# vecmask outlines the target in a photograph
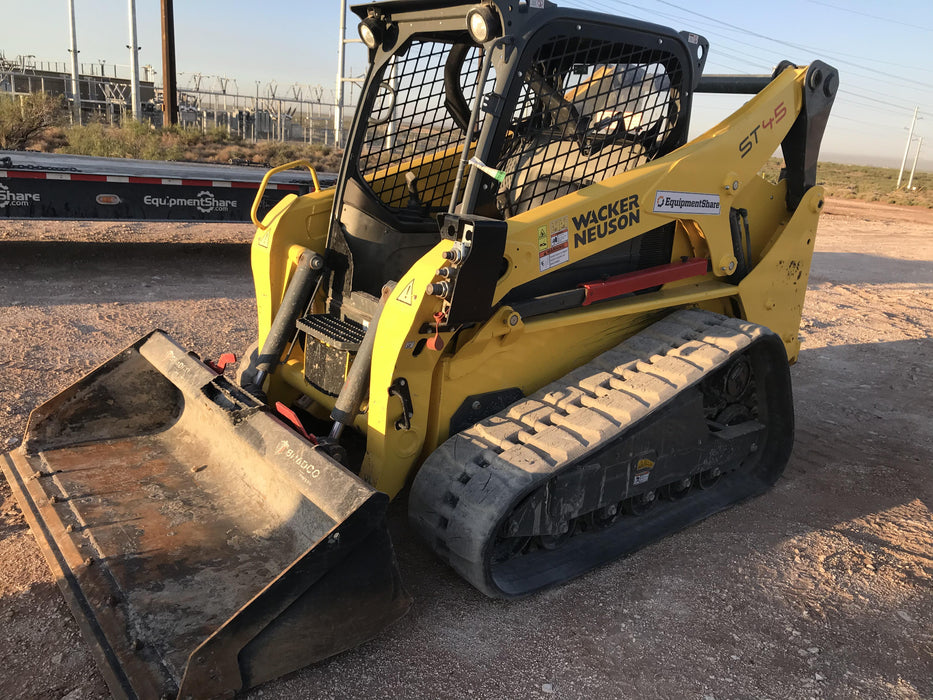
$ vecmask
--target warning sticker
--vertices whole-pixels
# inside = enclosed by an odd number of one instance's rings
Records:
[[[538,228],[539,251],[539,270],[543,272],[553,267],[569,261],[569,234],[566,216],[550,221],[548,227],[543,226]]]
[[[675,213],[716,215],[720,214],[720,198],[718,194],[712,194],[657,190],[653,209],[654,213]]]
[[[397,298],[398,301],[407,305],[411,306],[413,302],[413,290],[414,280],[411,280],[406,286],[400,293]]]
[[[636,471],[633,478],[633,487],[647,482],[654,466],[655,462],[649,459],[643,458],[644,459],[639,459],[635,467]]]

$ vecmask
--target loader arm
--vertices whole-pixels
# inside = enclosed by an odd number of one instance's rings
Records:
[[[735,284],[740,251],[735,250],[729,212],[762,202],[766,188],[758,173],[781,144],[817,127],[817,145],[834,96],[834,72],[819,62],[810,68],[784,68],[765,88],[729,118],[668,155],[509,219],[508,269],[498,282],[494,298],[498,302],[517,288],[551,271],[541,269],[541,230],[553,241],[559,233],[569,241],[569,264],[600,255],[612,247],[673,222],[702,240],[702,249],[691,243],[691,253],[709,257],[711,278]],[[776,203],[765,213],[758,206],[751,236],[751,261],[757,278],[787,276],[787,269],[758,269],[760,258],[784,236],[793,237],[800,227],[814,231],[822,203],[822,191],[811,191],[815,172],[793,182],[789,180],[771,188],[767,201]],[[799,326],[799,306],[793,305],[784,319],[771,315],[767,324],[789,338]],[[805,289],[812,250],[812,235],[793,262],[801,289]],[[754,295],[763,293],[761,286],[748,284],[740,295],[743,304],[762,307]],[[793,140],[786,149],[789,162],[804,159],[802,145]],[[800,345],[788,340],[788,355],[795,358]],[[797,188],[798,194],[781,193],[789,183]],[[797,218],[790,230],[786,225],[793,216]],[[815,82],[814,75],[827,76]],[[803,211],[796,215],[804,198]],[[710,163],[722,164],[711,169]]]

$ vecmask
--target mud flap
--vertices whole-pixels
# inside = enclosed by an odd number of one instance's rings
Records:
[[[143,339],[31,413],[23,446],[0,459],[8,480],[115,697],[137,698],[227,696],[363,643],[403,615],[409,606],[385,523],[388,499],[277,420],[258,400],[184,350],[159,330]]]

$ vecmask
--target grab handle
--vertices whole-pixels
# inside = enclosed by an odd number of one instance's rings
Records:
[[[263,178],[260,184],[251,209],[251,219],[255,226],[261,230],[265,230],[267,226],[260,222],[257,215],[259,205],[267,185],[270,177],[280,172],[301,166],[309,168],[316,193],[322,190],[321,189],[316,172],[310,162],[306,159],[301,159],[284,164],[268,171]]]

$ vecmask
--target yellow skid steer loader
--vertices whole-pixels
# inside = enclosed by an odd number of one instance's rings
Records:
[[[566,581],[767,489],[784,470],[794,439],[789,367],[799,351],[798,331],[823,193],[814,183],[819,146],[838,83],[836,70],[816,60],[804,68],[785,62],[768,76],[702,76],[708,42],[696,34],[539,1],[378,0],[355,8],[371,61],[336,186],[285,198],[258,225],[251,252],[260,334],[234,377],[155,331],[32,412],[23,445],[0,462],[116,697],[224,697],[362,643],[403,615],[409,605],[383,518],[389,501],[406,489],[411,529],[466,580],[491,597],[517,597]],[[716,126],[688,143],[692,98],[699,92],[748,94],[748,103]],[[776,185],[759,174],[778,147],[787,165]]]

